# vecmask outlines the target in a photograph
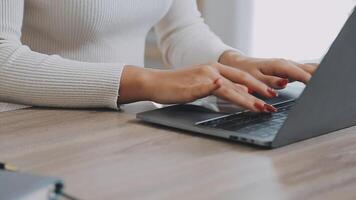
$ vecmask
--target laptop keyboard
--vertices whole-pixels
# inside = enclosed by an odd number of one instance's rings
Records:
[[[279,104],[274,106],[279,110],[275,113],[263,113],[243,112],[230,115],[198,123],[197,125],[218,129],[220,129],[247,134],[251,134],[260,137],[267,138],[275,135],[278,131],[287,117],[289,111],[294,105],[295,101],[290,101]]]

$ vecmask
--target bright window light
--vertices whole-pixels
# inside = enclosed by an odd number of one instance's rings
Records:
[[[320,58],[324,55],[335,38],[355,5],[355,0],[270,0],[266,1],[262,0],[254,0],[253,19],[253,31],[251,51],[252,56],[265,57],[282,57],[297,60],[307,60]]]

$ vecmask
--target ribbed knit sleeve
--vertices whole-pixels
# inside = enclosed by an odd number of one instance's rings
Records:
[[[24,0],[0,0],[0,101],[39,106],[80,108],[99,107],[103,107],[117,109],[117,102],[120,78],[124,64],[120,63],[96,63],[82,62],[66,59],[56,55],[47,55],[32,51],[29,47],[23,45],[20,41],[24,7]]]
[[[224,51],[229,50],[237,50],[223,43],[209,28],[205,23],[200,13],[197,8],[196,0],[173,0],[173,3],[170,9],[163,19],[154,27],[159,41],[159,46],[163,54],[164,61],[168,64],[177,67],[198,64],[203,64],[217,61]]]

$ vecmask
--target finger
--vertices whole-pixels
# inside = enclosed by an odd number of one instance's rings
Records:
[[[265,74],[260,73],[257,77],[259,80],[263,82],[267,85],[272,88],[279,89],[284,89],[287,85],[289,82],[289,80],[284,78],[282,78],[275,76],[263,75]]]
[[[261,69],[262,73],[266,75],[284,77],[282,78],[287,78],[291,80],[302,81],[300,82],[306,83],[310,80],[311,76],[310,74],[294,64],[290,62],[286,61],[278,61],[276,62],[269,62],[267,67]]]
[[[309,63],[303,64],[296,63],[298,67],[302,68],[302,69],[312,75],[314,74],[318,67],[318,64]]]
[[[245,86],[240,84],[234,84],[235,89],[240,90],[241,90],[248,93],[252,93],[252,90]]]
[[[251,75],[245,72],[238,69],[222,65],[221,64],[218,68],[219,71],[224,77],[233,82],[236,83],[247,86],[250,89],[262,95],[270,98],[278,96],[277,92],[275,91],[259,80],[258,80]]]
[[[200,84],[191,88],[190,87],[191,94],[188,95],[194,100],[208,96],[212,94],[213,92],[221,87],[223,83],[222,82],[222,78],[218,78],[213,82]]]
[[[248,93],[244,91],[238,91],[237,89],[237,92],[244,96],[246,98],[247,98],[249,102],[253,102],[254,107],[258,109],[261,112],[277,112],[277,110],[274,106],[267,104],[263,101]]]
[[[235,85],[237,84],[229,84],[233,82],[225,81],[224,80],[224,84],[218,90],[214,91],[214,95],[231,102],[237,105],[241,106],[254,112],[274,112],[277,110],[272,106],[268,105],[263,101],[247,93],[245,89]]]
[[[241,89],[241,90],[250,94],[254,93],[254,91],[252,89],[240,84],[236,84],[235,82],[235,88],[237,89]]]
[[[228,85],[227,86],[232,88],[239,92],[243,91],[241,92],[245,93],[253,93],[253,91],[247,87],[243,85],[231,82],[231,81],[223,77],[222,79],[224,84]]]
[[[245,97],[239,93],[235,90],[231,88],[229,88],[222,86],[224,87],[222,87],[214,92],[213,94],[218,97],[230,102],[234,104],[245,108],[250,110],[254,112],[261,112],[261,110],[259,108],[255,106],[253,102],[251,102]],[[263,103],[262,105],[264,105]]]

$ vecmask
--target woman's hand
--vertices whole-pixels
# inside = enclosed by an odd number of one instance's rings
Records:
[[[241,55],[236,52],[232,51],[226,51],[220,58],[219,62],[223,64],[246,72],[271,87],[275,89],[281,89],[285,88],[288,82],[295,81],[300,81],[304,83],[308,82],[318,66],[317,64],[301,64],[290,60],[280,59],[269,59],[253,58]]]
[[[214,95],[256,112],[274,112],[277,110],[272,106],[267,104],[263,101],[252,96],[249,92],[248,88],[264,96],[271,98],[277,96],[276,92],[265,84],[258,80],[248,73],[236,68],[225,66],[219,63],[212,63],[214,64],[199,65],[176,70],[160,70],[146,69],[133,66],[125,66],[121,79],[119,103],[127,103],[137,101],[148,100],[166,104],[177,103],[187,103],[210,95]]]

